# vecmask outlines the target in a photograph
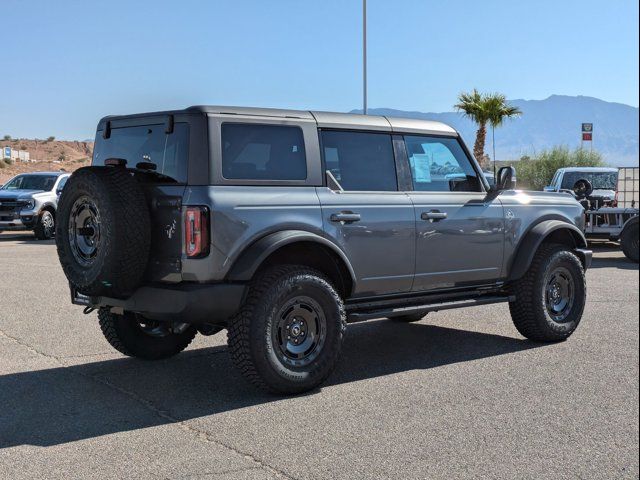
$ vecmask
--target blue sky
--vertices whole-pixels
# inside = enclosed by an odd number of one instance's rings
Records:
[[[361,107],[361,0],[200,0],[72,1],[0,0],[2,29],[0,53],[0,135],[91,139],[97,121],[102,115],[185,107],[194,104],[226,104],[345,111]],[[509,98],[542,99],[552,94],[585,95],[638,106],[638,3],[634,0],[564,0],[510,1],[368,0],[369,106],[425,111],[449,111],[460,91],[475,88],[506,93]]]

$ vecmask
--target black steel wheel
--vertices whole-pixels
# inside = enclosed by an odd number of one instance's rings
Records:
[[[92,199],[85,195],[80,197],[74,202],[69,216],[68,233],[68,240],[70,248],[75,259],[78,263],[84,266],[89,266],[95,261],[100,247],[101,239],[101,222],[100,213],[96,204]]]
[[[563,266],[559,266],[548,273],[546,282],[545,295],[545,303],[547,311],[552,320],[561,324],[566,321],[573,307],[575,291],[575,280],[569,269]]]
[[[285,265],[270,268],[258,274],[250,285],[245,302],[240,312],[230,323],[228,329],[228,340],[231,356],[239,371],[252,383],[260,388],[274,393],[289,394],[304,392],[317,387],[329,376],[337,363],[346,325],[346,317],[342,300],[330,282],[320,272],[301,266]]]
[[[277,347],[276,353],[281,362],[292,367],[305,367],[312,363],[322,351],[327,333],[326,318],[322,307],[313,299],[307,296],[294,296],[284,304],[277,314],[272,330],[272,344]]]

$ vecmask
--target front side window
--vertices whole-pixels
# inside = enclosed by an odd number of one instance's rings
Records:
[[[188,124],[180,122],[175,124],[173,132],[168,134],[165,131],[165,125],[155,125],[115,128],[112,128],[110,137],[104,140],[101,130],[96,137],[93,165],[104,165],[105,160],[112,158],[120,158],[127,161],[127,166],[133,168],[139,163],[153,163],[156,167],[155,171],[164,175],[170,180],[181,183],[185,183],[187,179],[189,128]]]
[[[57,190],[61,192],[66,184],[69,178],[68,176],[64,176],[59,182],[56,188]]]
[[[224,178],[229,179],[260,180],[305,180],[307,176],[306,158],[303,134],[299,127],[278,125],[244,124],[225,123],[221,126],[222,154],[222,173]]]
[[[344,190],[351,191],[397,191],[397,178],[391,136],[387,134],[343,131],[322,131],[322,144],[326,169],[330,172]]]
[[[409,159],[414,191],[433,191],[437,192],[458,191],[481,191],[481,183],[469,159],[456,138],[443,137],[405,136],[405,142]]]

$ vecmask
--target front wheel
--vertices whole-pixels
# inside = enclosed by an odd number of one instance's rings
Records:
[[[108,308],[101,308],[98,313],[99,323],[104,336],[111,345],[122,354],[147,360],[156,360],[171,357],[181,352],[191,343],[197,332],[195,327],[185,324],[172,325],[147,319],[140,315],[126,311],[123,315],[112,314]]]
[[[232,359],[245,378],[259,388],[275,393],[286,394],[300,393],[317,387],[328,377],[336,365],[343,339],[346,323],[344,306],[341,298],[326,278],[319,272],[302,266],[286,265],[272,268],[258,275],[250,286],[244,306],[228,327],[228,343]]]
[[[515,326],[520,333],[527,338],[535,341],[550,342],[565,340],[574,332],[581,320],[586,300],[586,280],[581,262],[566,246],[555,244],[543,244],[538,250],[527,273],[512,286],[516,299],[509,304],[511,315]]]
[[[43,210],[39,215],[36,221],[34,229],[34,234],[38,240],[47,240],[53,238],[55,231],[55,220],[53,214],[47,210]]]

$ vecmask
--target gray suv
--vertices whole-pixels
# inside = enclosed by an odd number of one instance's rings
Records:
[[[55,231],[55,222],[58,199],[70,175],[63,172],[34,172],[36,173],[21,174],[11,179],[0,188],[0,232],[7,230],[33,230],[36,238],[44,240],[52,238]]]
[[[177,111],[106,117],[99,122],[92,165],[74,172],[60,200],[56,238],[59,259],[70,284],[73,303],[85,306],[86,314],[97,308],[99,323],[108,342],[123,354],[146,359],[166,358],[184,350],[198,332],[207,336],[227,328],[230,354],[242,374],[257,386],[276,393],[299,393],[319,386],[336,366],[347,322],[387,317],[398,322],[414,322],[433,311],[508,301],[515,326],[522,335],[534,341],[559,341],[568,338],[580,323],[586,298],[585,271],[592,259],[582,232],[584,218],[582,206],[565,194],[513,191],[514,168],[502,168],[492,188],[456,131],[441,123],[388,117],[287,110],[199,106]]]

